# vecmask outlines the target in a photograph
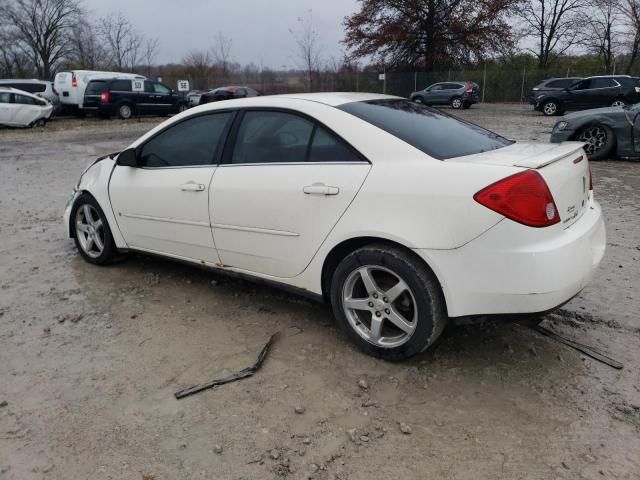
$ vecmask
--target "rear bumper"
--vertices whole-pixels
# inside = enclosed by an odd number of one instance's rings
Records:
[[[606,242],[606,234],[600,206],[592,200],[590,207],[577,222],[564,230],[561,225],[544,229],[533,229],[505,219],[479,237],[462,247],[454,250],[416,250],[434,270],[442,285],[446,300],[449,316],[454,317],[472,315],[495,314],[531,313],[548,311],[566,302],[582,290],[590,280],[604,255]]]

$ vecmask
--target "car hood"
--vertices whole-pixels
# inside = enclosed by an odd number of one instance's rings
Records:
[[[602,107],[604,108],[599,108],[580,111],[570,113],[564,116],[564,120],[570,121],[573,120],[580,119],[594,115],[603,115],[620,114],[624,114],[625,110],[621,107]]]

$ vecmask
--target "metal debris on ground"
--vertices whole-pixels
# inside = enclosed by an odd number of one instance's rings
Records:
[[[541,334],[573,348],[590,357],[616,369],[623,369],[624,365],[621,363],[603,354],[592,347],[585,345],[563,337],[552,331],[538,325],[532,328]]]
[[[174,395],[176,399],[181,399],[207,389],[222,385],[250,377],[259,369],[260,369],[270,349],[278,334],[279,333],[274,333],[270,338],[261,351],[255,363],[254,364],[235,373],[227,377],[219,379],[215,379],[206,383],[192,386],[181,390],[175,393]]]

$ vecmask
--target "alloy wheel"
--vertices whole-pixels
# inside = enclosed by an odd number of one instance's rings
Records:
[[[102,253],[104,249],[105,235],[103,222],[99,214],[94,207],[88,204],[85,204],[78,208],[76,215],[75,230],[81,249],[91,258],[98,258]]]
[[[358,335],[368,342],[378,347],[391,348],[401,346],[409,340],[417,327],[418,317],[417,304],[409,286],[399,275],[387,268],[375,265],[367,265],[359,268],[350,273],[345,282],[342,291],[342,305],[349,324]]]
[[[578,141],[585,142],[584,148],[588,156],[590,156],[602,149],[607,141],[607,132],[600,126],[596,125],[585,129],[581,132],[578,138]]]
[[[622,100],[615,100],[611,105],[612,107],[625,106],[626,104],[627,103]]]
[[[452,106],[454,109],[458,109],[462,106],[462,102],[461,99],[457,98],[452,101]]]
[[[553,114],[554,116],[557,111],[557,105],[553,102],[549,102],[544,105],[544,114],[552,116]]]
[[[132,110],[130,106],[128,105],[121,105],[119,111],[120,115],[123,119],[127,119],[131,117],[132,115]]]

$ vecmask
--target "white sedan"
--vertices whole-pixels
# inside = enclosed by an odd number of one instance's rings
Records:
[[[405,359],[433,345],[450,318],[492,314],[544,313],[566,302],[584,288],[604,255],[605,230],[600,207],[593,197],[588,161],[580,143],[546,144],[516,144],[473,124],[402,98],[371,94],[329,93],[261,97],[208,104],[181,113],[154,128],[122,152],[97,159],[80,177],[63,219],[83,258],[101,266],[126,251],[147,252],[284,285],[328,300],[340,325],[353,342],[369,354],[391,360]]]
[[[8,87],[0,87],[0,125],[16,127],[44,126],[53,113],[53,105],[46,100],[27,92]]]

